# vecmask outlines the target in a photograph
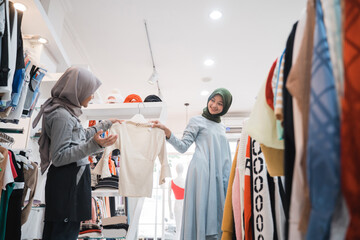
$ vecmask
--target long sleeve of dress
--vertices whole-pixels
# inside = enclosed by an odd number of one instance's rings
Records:
[[[72,163],[76,162],[100,150],[101,146],[98,145],[92,137],[90,140],[84,142],[80,142],[80,137],[74,136],[73,132],[74,126],[74,122],[65,117],[55,117],[51,119],[51,125],[50,129],[51,135],[51,144],[50,151],[52,163],[55,167],[60,167]]]
[[[102,121],[91,127],[85,129],[86,133],[86,140],[90,140],[94,135],[96,133],[101,130],[105,131],[109,129],[112,125],[112,122],[109,120],[104,120],[106,121]]]
[[[195,119],[190,119],[189,123],[184,131],[183,136],[181,140],[179,139],[172,133],[171,134],[170,138],[167,140],[177,151],[181,153],[185,153],[191,145],[195,140],[198,134],[199,130],[199,125],[198,127],[194,120]]]

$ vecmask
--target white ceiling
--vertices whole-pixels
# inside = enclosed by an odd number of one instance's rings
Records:
[[[271,64],[284,49],[287,37],[293,24],[298,18],[305,5],[305,0],[294,1],[282,0],[259,0],[255,1],[235,0],[130,0],[75,0],[69,1],[43,0],[42,2],[60,37],[70,60],[71,64],[89,65],[91,69],[103,82],[100,92],[104,98],[114,88],[119,88],[123,96],[134,93],[144,98],[148,95],[157,93],[156,87],[148,84],[147,81],[153,70],[143,20],[147,20],[151,43],[163,98],[168,107],[168,126],[173,126],[180,132],[185,125],[185,102],[190,103],[189,116],[200,113],[206,104],[207,96],[199,95],[202,90],[211,91],[219,87],[228,88],[233,95],[233,103],[229,113],[249,112],[261,83],[266,77]],[[209,13],[216,9],[223,13],[223,17],[216,21],[209,18]],[[212,58],[215,62],[214,66],[208,68],[202,64],[206,58]],[[211,82],[202,82],[203,77],[211,78]],[[59,2],[62,2],[63,15],[60,14]]]

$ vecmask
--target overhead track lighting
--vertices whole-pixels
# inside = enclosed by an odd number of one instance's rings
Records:
[[[153,67],[153,71],[152,74],[148,80],[148,83],[153,85],[154,84],[156,83],[157,85],[158,91],[158,95],[161,99],[162,97],[162,96],[159,85],[159,81],[158,71],[157,73],[155,63],[154,61],[153,54],[150,41],[147,25],[147,23],[145,19],[144,22],[147,38],[148,43],[151,57]]]

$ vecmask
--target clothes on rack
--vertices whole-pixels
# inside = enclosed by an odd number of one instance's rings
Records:
[[[47,70],[37,65],[28,52],[25,52],[25,59],[23,58],[25,62],[25,68],[18,69],[15,74],[13,83],[12,87],[12,91],[11,100],[4,102],[2,107],[0,109],[1,122],[10,123],[18,123],[20,118],[32,117],[31,115],[39,98],[40,94],[39,90],[40,88],[40,84],[47,71]]]
[[[21,227],[22,223],[27,221],[21,216],[26,214],[26,209],[23,210],[23,200],[28,192],[26,187],[24,192],[24,186],[30,186],[31,181],[36,183],[37,175],[29,176],[32,180],[29,182],[28,173],[38,170],[35,164],[28,160],[24,151],[13,151],[4,147],[0,146],[0,150],[2,157],[0,160],[1,171],[0,172],[1,193],[0,222],[0,228],[1,230],[0,239],[21,239]],[[33,185],[31,188],[35,188]]]
[[[359,227],[360,221],[360,211],[358,199],[360,199],[360,175],[358,171],[360,166],[359,161],[359,150],[360,143],[357,139],[360,133],[359,121],[360,111],[360,86],[359,82],[360,70],[360,52],[359,54],[360,38],[359,33],[360,19],[358,14],[355,13],[359,11],[359,1],[353,1],[345,0],[344,21],[343,29],[344,35],[343,41],[344,53],[343,57],[345,66],[344,73],[341,77],[344,77],[344,95],[341,99],[342,107],[341,120],[342,118],[341,131],[341,188],[344,194],[350,215],[350,223],[346,233],[346,239],[356,239],[360,238],[360,231]]]
[[[358,91],[353,79],[360,74],[355,66],[359,55],[355,45],[360,45],[358,31],[352,30],[360,18],[355,17],[353,10],[359,8],[348,1],[345,6],[353,6],[342,12],[340,1],[307,0],[307,8],[301,16],[299,22],[295,23],[288,38],[284,55],[283,84],[282,90],[283,104],[283,111],[277,111],[276,104],[282,104],[274,99],[280,96],[274,92],[282,88],[277,87],[281,82],[274,83],[274,79],[279,79],[281,74],[282,57],[271,66],[268,78],[261,88],[249,119],[244,126],[243,134],[248,134],[251,138],[246,156],[246,163],[239,166],[238,178],[235,173],[234,183],[241,191],[232,200],[235,223],[240,222],[241,228],[235,232],[237,239],[250,239],[262,236],[271,219],[265,220],[264,216],[272,215],[273,225],[264,237],[272,236],[271,239],[356,239],[360,234],[359,228],[355,224],[359,216],[356,197],[359,190],[357,179],[356,154],[353,147],[355,140],[349,136],[357,136],[358,123],[356,120],[360,114],[356,109]],[[262,176],[263,181],[256,180],[260,167],[253,161],[259,148],[263,155],[256,161],[265,160],[270,176]],[[279,124],[273,119],[282,120],[284,141],[280,143],[276,149],[275,138]],[[261,209],[270,214],[259,213],[256,199],[259,195],[259,185],[269,190],[269,194],[261,195]],[[341,37],[342,27],[340,18],[345,15],[345,27],[350,28],[344,38]],[[350,42],[343,44],[349,55],[344,54],[344,60],[342,60],[342,40]],[[279,162],[284,171],[277,171],[273,161]],[[272,84],[269,83],[269,78],[272,74]],[[274,103],[274,111],[270,104]],[[340,152],[340,146],[345,150]],[[341,177],[347,180],[341,182]],[[239,209],[241,214],[237,217]],[[257,218],[264,220],[258,222]],[[273,102],[270,96],[274,96]]]

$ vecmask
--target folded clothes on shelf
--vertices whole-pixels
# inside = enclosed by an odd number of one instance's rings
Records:
[[[109,188],[118,189],[118,184],[119,180],[118,176],[110,176],[112,177],[104,178],[100,179],[95,187],[95,189],[105,188]]]
[[[102,221],[102,225],[105,226],[117,224],[126,224],[127,222],[127,217],[125,216],[113,216],[115,217],[103,218]]]
[[[129,227],[129,225],[127,224],[113,224],[111,225],[103,225],[103,230],[108,229],[125,229],[127,231]]]
[[[126,237],[127,233],[127,230],[123,229],[104,229],[103,232],[103,236],[106,238],[113,238]]]
[[[78,236],[79,239],[88,238],[97,238],[102,237],[102,234],[100,229],[91,229],[93,230],[89,230],[81,231]]]

